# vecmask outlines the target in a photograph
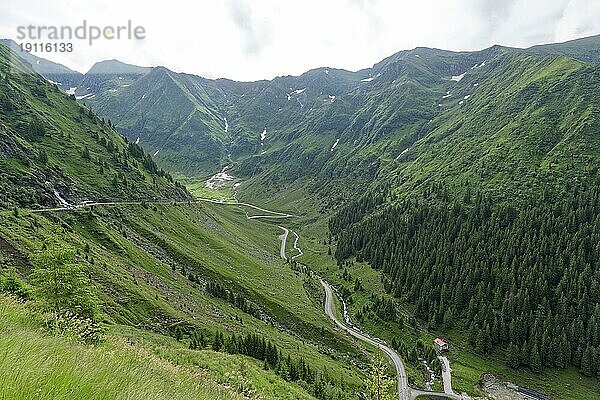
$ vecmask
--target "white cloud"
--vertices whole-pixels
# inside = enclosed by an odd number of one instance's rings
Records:
[[[381,0],[310,0],[285,2],[278,0],[171,1],[156,3],[138,0],[97,0],[93,2],[76,0],[2,0],[0,7],[0,37],[15,37],[17,26],[30,24],[61,25],[79,25],[83,19],[94,25],[122,25],[129,20],[146,28],[147,38],[140,42],[104,40],[93,45],[75,42],[75,52],[71,54],[38,54],[81,71],[88,70],[95,61],[114,58],[139,65],[163,65],[171,69],[212,77],[225,77],[244,80],[271,78],[277,75],[299,74],[311,68],[323,66],[357,69],[367,67],[399,50],[421,46],[460,50],[482,49],[495,43],[520,47],[600,33],[600,0],[425,0],[413,1]]]
[[[555,40],[560,41],[564,41],[586,36],[597,34],[600,23],[600,1],[596,0],[571,0],[565,8],[555,30]]]

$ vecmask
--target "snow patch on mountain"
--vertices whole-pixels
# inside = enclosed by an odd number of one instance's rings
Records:
[[[459,82],[463,79],[466,74],[466,71],[465,73],[458,75],[452,76],[451,79],[452,81]]]
[[[138,143],[139,145],[140,139],[138,136],[135,142],[136,146]]]
[[[236,179],[234,176],[227,174],[226,170],[228,169],[228,166],[224,166],[220,173],[215,174],[208,179],[205,183],[205,187],[212,189],[217,189],[226,185],[228,181],[232,181]]]
[[[361,82],[370,82],[376,79],[382,75],[379,73],[375,76],[374,76],[362,79]]]
[[[397,160],[403,155],[407,153],[409,149],[409,147],[405,149],[395,158]]]
[[[262,147],[264,144],[264,142],[267,136],[267,131],[266,126],[260,136],[260,143]]]

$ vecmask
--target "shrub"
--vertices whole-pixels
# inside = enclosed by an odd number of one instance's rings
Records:
[[[85,318],[96,319],[98,314],[97,302],[94,295],[91,283],[85,274],[81,265],[75,262],[75,250],[66,247],[50,244],[43,250],[35,254],[33,258],[35,269],[31,276],[31,281],[34,286],[37,297],[41,304],[46,310],[60,313],[68,311]]]
[[[18,275],[14,269],[9,269],[0,276],[0,291],[7,293],[10,293],[24,300],[28,300],[32,298],[32,291],[29,285],[26,284]]]

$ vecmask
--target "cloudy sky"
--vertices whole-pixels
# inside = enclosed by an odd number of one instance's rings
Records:
[[[355,70],[367,67],[397,51],[422,46],[435,47],[454,50],[476,50],[495,44],[523,47],[541,43],[561,41],[600,33],[600,0],[262,0],[173,0],[156,2],[136,0],[2,0],[0,4],[0,37],[17,39],[17,26],[80,26],[83,20],[100,27],[125,25],[128,20],[145,28],[146,38],[140,41],[124,40],[98,40],[91,46],[85,41],[73,40],[74,52],[66,54],[36,54],[83,72],[87,71],[96,61],[113,58],[139,65],[162,65],[179,72],[187,72],[209,77],[225,77],[240,80],[255,80],[290,74],[299,74],[309,69],[324,66]]]

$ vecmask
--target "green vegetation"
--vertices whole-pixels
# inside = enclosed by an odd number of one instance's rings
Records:
[[[5,248],[11,249],[6,262],[17,266],[17,276],[29,277],[31,268],[26,257],[15,256],[44,246],[48,237],[61,237],[61,243],[75,249],[79,266],[70,270],[72,251],[55,253],[51,245],[42,254],[51,261],[43,265],[61,265],[61,273],[79,278],[78,271],[84,270],[95,284],[104,335],[110,341],[117,325],[134,326],[172,337],[186,349],[203,350],[212,347],[217,350],[254,356],[260,368],[266,369],[261,355],[230,345],[232,338],[245,338],[260,334],[276,349],[279,362],[267,365],[267,369],[291,382],[298,382],[304,393],[322,398],[353,398],[362,385],[362,375],[354,365],[362,365],[366,360],[347,339],[334,332],[330,323],[321,310],[321,298],[314,298],[310,276],[293,270],[278,258],[277,226],[246,219],[244,210],[236,206],[188,204],[175,205],[141,204],[117,206],[96,206],[94,210],[77,210],[62,215],[50,213],[46,216],[22,211],[18,217],[8,213],[2,215],[3,222],[0,235],[6,238]],[[69,336],[78,329],[54,331]],[[298,375],[293,371],[301,371],[308,367],[311,372]],[[43,297],[44,290],[33,291]]]
[[[11,317],[3,328],[10,361],[19,356],[15,346],[32,346],[27,365],[63,354],[55,374],[79,381],[80,390],[106,390],[106,397],[120,397],[72,365],[104,361],[89,371],[124,385],[123,397],[136,396],[137,381],[121,369],[133,370],[161,395],[185,398],[193,390],[206,391],[206,398],[239,397],[349,399],[362,395],[370,350],[335,329],[322,311],[322,291],[312,269],[338,287],[357,325],[390,343],[404,357],[411,386],[423,386],[423,361],[439,373],[439,364],[430,345],[436,335],[449,338],[455,391],[481,394],[475,386],[484,372],[567,399],[593,398],[600,390],[600,300],[598,210],[599,103],[600,69],[597,65],[597,37],[564,45],[522,50],[493,47],[480,52],[459,53],[420,48],[396,54],[359,73],[319,68],[299,76],[249,83],[205,79],[160,68],[147,69],[111,62],[95,66],[96,72],[116,68],[128,84],[121,86],[115,75],[98,73],[83,77],[99,91],[86,99],[104,119],[47,83],[0,45],[0,288],[27,303],[1,298]],[[194,196],[234,203],[231,183],[215,191],[204,188],[204,178],[228,166],[241,183],[239,199],[295,214],[284,223],[302,235],[303,258],[287,263],[278,258],[280,228],[263,221],[246,219],[246,207],[236,204],[200,204],[159,165],[184,179]],[[111,199],[137,199],[129,205],[97,206],[64,212],[35,213],[32,208]],[[42,371],[2,376],[10,387],[40,385]],[[370,397],[382,398],[383,365],[376,359]],[[42,391],[56,385],[59,397],[72,388],[52,380]],[[160,204],[153,199],[180,200],[179,204]]]
[[[138,146],[131,144],[109,124],[33,72],[31,68],[5,47],[0,46],[0,209],[15,206],[33,208],[41,206],[64,205],[68,203],[78,203],[85,200],[144,199],[160,198],[183,199],[189,198],[187,191],[162,170]]]
[[[470,344],[481,354],[488,354],[500,346],[507,349],[509,365],[515,368],[525,364],[538,373],[545,367],[565,368],[569,364],[579,367],[584,376],[600,375],[600,370],[594,355],[600,343],[600,300],[597,296],[600,286],[600,276],[590,268],[598,261],[597,235],[599,227],[597,221],[599,198],[595,184],[591,190],[575,188],[558,200],[535,201],[520,208],[494,206],[493,202],[482,196],[448,205],[430,206],[417,200],[400,203],[349,229],[347,219],[335,219],[332,223],[332,234],[339,235],[335,257],[340,261],[355,254],[359,261],[365,260],[388,277],[383,283],[387,292],[415,304],[414,315],[427,322],[430,329],[451,328],[458,323],[468,327]],[[374,312],[384,319],[395,318],[394,305],[376,298],[373,304]],[[579,249],[577,259],[571,254],[574,248]],[[473,288],[469,293],[463,288]]]
[[[190,351],[159,336],[146,334],[132,329],[112,334],[101,344],[94,346],[79,344],[63,337],[50,336],[41,332],[32,312],[24,305],[0,294],[0,343],[4,351],[0,366],[0,380],[3,397],[14,399],[104,398],[117,399],[139,398],[156,399],[240,399],[246,396],[262,396],[275,399],[311,399],[301,388],[286,383],[271,372],[263,370],[260,364],[240,356],[230,356],[208,350]]]
[[[391,400],[395,397],[390,393],[393,389],[395,380],[389,378],[387,371],[387,367],[383,360],[383,356],[379,351],[375,356],[371,364],[371,374],[368,386],[367,398],[374,400]]]

